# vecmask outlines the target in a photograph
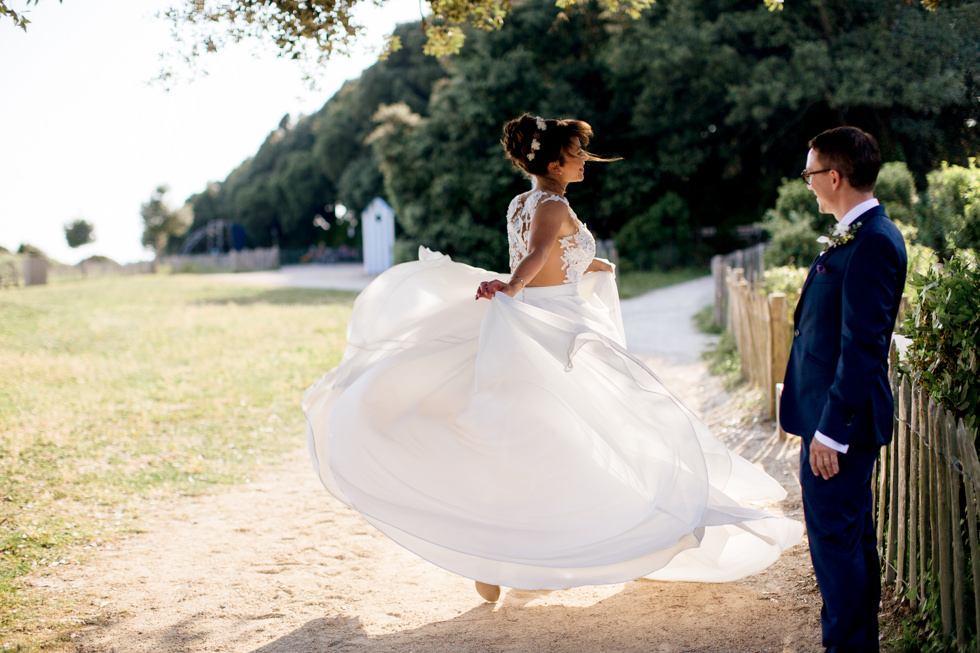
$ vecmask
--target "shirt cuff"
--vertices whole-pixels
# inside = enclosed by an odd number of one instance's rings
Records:
[[[849,448],[849,444],[842,444],[822,433],[819,430],[815,432],[814,438],[822,444],[840,453],[846,454]]]

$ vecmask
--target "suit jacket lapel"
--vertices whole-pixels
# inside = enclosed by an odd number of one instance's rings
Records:
[[[809,286],[816,275],[816,267],[831,254],[834,248],[828,248],[822,252],[816,257],[811,265],[800,292],[800,296],[797,302],[794,314],[794,324],[798,322],[799,315],[805,294]]]
[[[798,321],[801,306],[808,287],[816,275],[816,266],[830,256],[837,247],[829,247],[815,258],[811,265],[804,283],[801,289],[799,298],[794,313],[794,324]],[[853,221],[852,226],[862,224],[868,220],[880,216],[886,216],[882,206],[878,205],[861,214],[858,218]],[[853,237],[859,238],[862,232],[859,228]]]

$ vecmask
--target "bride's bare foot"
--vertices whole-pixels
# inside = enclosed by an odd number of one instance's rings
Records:
[[[500,586],[483,583],[479,581],[475,581],[476,590],[481,597],[488,602],[496,602],[500,595]]]

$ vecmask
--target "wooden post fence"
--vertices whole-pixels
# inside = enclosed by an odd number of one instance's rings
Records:
[[[726,276],[727,295],[727,325],[736,342],[741,362],[743,374],[748,382],[761,389],[765,394],[765,408],[763,417],[775,419],[777,401],[776,384],[783,381],[792,341],[792,330],[786,296],[780,293],[775,293],[765,296],[756,291],[745,278],[742,269],[731,269]]]
[[[915,610],[933,601],[938,601],[943,643],[949,650],[965,652],[977,644],[980,619],[980,543],[978,539],[978,513],[980,509],[980,464],[976,451],[977,432],[955,418],[899,371],[901,363],[893,344],[890,375],[897,402],[893,442],[883,451],[875,472],[876,514],[880,549],[885,570],[885,582],[893,584],[897,594],[907,599]]]

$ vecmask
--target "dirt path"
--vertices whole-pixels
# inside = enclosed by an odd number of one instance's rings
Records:
[[[247,483],[216,496],[183,499],[144,514],[143,533],[98,552],[84,564],[61,567],[57,574],[34,579],[35,586],[54,595],[72,595],[86,624],[72,638],[77,651],[151,652],[246,651],[266,653],[313,653],[341,651],[499,652],[686,651],[708,652],[819,652],[819,599],[804,543],[795,547],[764,573],[730,584],[671,583],[643,580],[621,584],[550,592],[506,590],[498,604],[486,604],[476,595],[471,582],[424,562],[386,539],[326,493],[315,478],[297,433],[297,449]],[[795,475],[796,444],[775,439],[771,424],[759,425],[744,417],[746,395],[727,395],[688,350],[660,352],[652,343],[644,358],[734,450],[763,466],[789,490],[789,498],[770,509],[802,519]],[[632,312],[648,312],[650,305],[624,305],[629,331],[639,333]],[[644,338],[631,335],[631,344],[642,350]],[[672,313],[670,331],[684,330]]]

